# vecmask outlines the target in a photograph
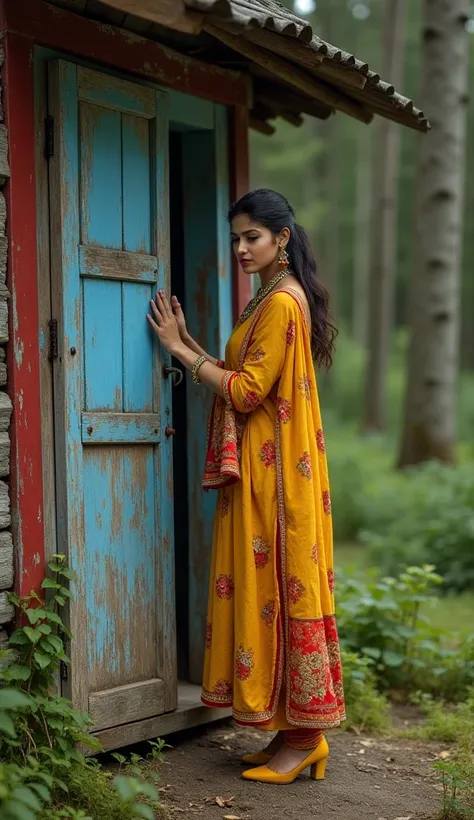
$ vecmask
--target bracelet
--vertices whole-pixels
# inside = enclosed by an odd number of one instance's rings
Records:
[[[199,378],[199,371],[203,364],[208,361],[207,356],[200,356],[194,363],[191,371],[192,379],[195,384],[200,384],[201,382]]]

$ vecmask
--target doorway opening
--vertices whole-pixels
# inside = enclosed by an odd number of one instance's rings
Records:
[[[175,596],[177,641],[178,680],[183,681],[189,680],[189,545],[188,470],[187,400],[185,380],[173,390],[173,425],[176,432],[173,449],[174,519],[175,564]],[[177,131],[170,131],[169,147],[170,201],[170,248],[171,270],[171,293],[177,295],[186,314],[184,209],[183,185],[182,134]]]

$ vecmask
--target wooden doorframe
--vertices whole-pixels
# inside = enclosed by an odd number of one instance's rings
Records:
[[[0,29],[5,43],[4,86],[5,119],[9,136],[10,178],[5,187],[8,218],[8,284],[12,297],[7,355],[9,378],[8,390],[13,404],[11,431],[11,472],[10,483],[13,539],[16,549],[16,591],[23,596],[33,588],[38,591],[45,574],[46,555],[55,551],[50,529],[44,530],[45,512],[51,521],[52,501],[42,495],[44,482],[47,495],[51,487],[48,479],[43,477],[42,435],[49,434],[50,424],[42,412],[40,387],[41,377],[40,349],[47,341],[43,327],[44,305],[39,308],[35,296],[41,283],[45,265],[50,265],[47,253],[38,249],[37,202],[36,154],[42,139],[36,128],[35,107],[34,45],[58,50],[67,60],[69,54],[155,83],[159,82],[225,105],[229,108],[229,136],[232,144],[230,175],[232,197],[236,198],[248,189],[248,79],[242,75],[192,60],[160,45],[112,27],[107,27],[36,0],[0,0]],[[233,263],[234,319],[251,296],[250,279]]]

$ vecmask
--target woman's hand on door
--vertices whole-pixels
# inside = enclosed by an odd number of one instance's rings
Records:
[[[163,291],[158,291],[155,298],[150,302],[153,315],[147,313],[147,318],[161,344],[171,355],[175,355],[183,344],[180,333],[177,318],[174,314],[168,299]]]
[[[171,307],[174,315],[176,319],[180,335],[182,341],[187,344],[189,336],[187,329],[186,321],[185,316],[180,303],[177,297],[174,294],[171,298]]]

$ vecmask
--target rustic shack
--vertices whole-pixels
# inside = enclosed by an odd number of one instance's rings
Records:
[[[22,594],[41,584],[49,555],[64,552],[77,575],[69,618],[74,638],[67,650],[73,663],[62,671],[61,687],[77,707],[90,712],[103,745],[109,749],[215,718],[216,713],[199,705],[199,692],[214,498],[201,493],[200,480],[207,416],[207,394],[190,390],[154,345],[145,318],[148,300],[158,285],[182,294],[190,330],[208,350],[221,351],[234,319],[249,298],[249,282],[231,264],[225,213],[231,200],[248,189],[248,127],[272,133],[271,119],[282,117],[298,126],[305,115],[326,119],[338,111],[369,124],[375,114],[423,132],[429,127],[423,113],[358,59],[319,39],[309,25],[272,0],[0,0],[1,20],[2,99],[0,139],[0,638],[4,642],[14,615],[7,593],[13,586]]]

